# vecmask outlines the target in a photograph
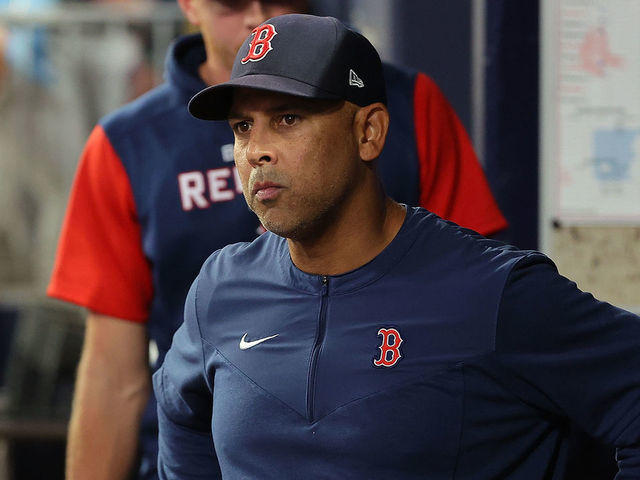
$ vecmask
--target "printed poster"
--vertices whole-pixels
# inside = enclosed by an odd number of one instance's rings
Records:
[[[640,224],[640,0],[554,0],[555,68],[554,91],[555,131],[556,139],[553,156],[554,182],[553,216],[563,223],[623,223]]]

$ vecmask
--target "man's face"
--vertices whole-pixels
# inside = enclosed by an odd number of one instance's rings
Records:
[[[216,56],[215,60],[231,70],[236,53],[245,39],[252,31],[256,27],[267,19],[280,15],[294,13],[305,13],[307,1],[304,0],[190,0],[189,20],[200,28],[209,54]]]
[[[236,89],[228,121],[235,134],[234,155],[247,203],[258,216],[265,228],[283,237],[302,240],[319,235],[341,212],[362,181],[362,168],[366,168],[360,160],[353,119],[359,107],[347,102],[314,100],[251,89]]]

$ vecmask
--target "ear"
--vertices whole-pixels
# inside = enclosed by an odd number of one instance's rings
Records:
[[[358,148],[361,159],[365,161],[371,161],[376,159],[382,151],[387,135],[389,124],[389,114],[385,105],[381,103],[374,103],[359,109],[356,113],[354,121],[354,127],[356,130],[356,137],[358,140]]]
[[[178,0],[179,6],[186,18],[190,23],[197,26],[199,22],[197,15],[196,16],[192,3],[194,2],[191,0]]]

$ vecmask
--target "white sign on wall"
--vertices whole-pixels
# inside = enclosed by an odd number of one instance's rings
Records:
[[[542,59],[543,83],[543,150],[545,169],[543,194],[549,214],[563,224],[640,224],[640,0],[551,0],[544,3],[543,55]]]

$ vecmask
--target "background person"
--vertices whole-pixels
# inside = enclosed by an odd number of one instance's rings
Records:
[[[265,19],[284,13],[306,11],[306,1],[180,0],[180,5],[188,20],[201,30],[201,35],[182,36],[172,47],[168,55],[164,85],[103,119],[89,137],[77,171],[59,245],[58,254],[48,293],[52,296],[88,307],[89,312],[81,362],[79,367],[68,443],[67,466],[68,478],[121,479],[135,466],[137,446],[141,446],[140,478],[155,478],[157,427],[155,400],[150,394],[150,372],[160,364],[183,317],[184,300],[192,280],[210,253],[232,242],[251,240],[264,231],[255,215],[247,209],[233,162],[233,136],[225,123],[211,124],[192,118],[186,110],[187,101],[202,88],[228,80],[236,51],[248,34]],[[398,201],[421,205],[486,235],[500,230],[507,224],[496,205],[463,127],[439,89],[426,75],[387,66],[385,72],[389,86],[389,106],[394,123],[379,167],[388,189]],[[148,354],[149,338],[153,345],[151,359]]]

